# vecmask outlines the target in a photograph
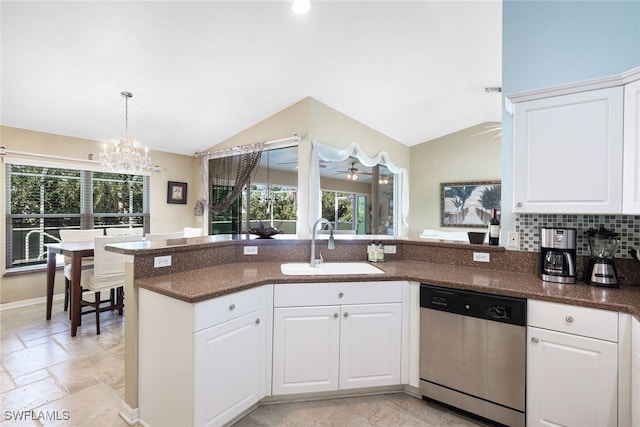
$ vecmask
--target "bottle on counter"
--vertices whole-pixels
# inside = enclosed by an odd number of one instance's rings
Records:
[[[375,241],[372,241],[367,247],[367,253],[368,261],[373,262],[377,262],[376,245]]]
[[[376,247],[376,261],[379,262],[385,262],[384,246],[381,241],[378,241],[378,243]]]
[[[489,239],[488,244],[496,246],[499,244],[500,232],[500,222],[497,216],[497,209],[494,207],[490,221],[489,228]]]

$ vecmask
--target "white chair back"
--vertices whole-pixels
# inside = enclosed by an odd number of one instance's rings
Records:
[[[88,229],[84,230],[68,229],[61,229],[59,232],[60,238],[62,243],[67,243],[88,242],[92,241],[96,237],[103,236],[104,234],[102,229]],[[69,257],[64,257],[64,265],[66,266],[70,264],[71,260]],[[92,260],[84,258],[83,264],[91,264]]]
[[[203,236],[203,228],[184,227],[183,234],[184,232],[183,237],[198,237]]]
[[[165,233],[147,233],[145,236],[145,240],[149,241],[160,240],[179,239],[184,237],[184,233],[182,232],[169,232]]]
[[[104,229],[106,230],[106,236],[128,236],[133,235],[138,236],[142,236],[143,232],[144,231],[142,227],[132,228],[128,228],[113,227]]]
[[[128,236],[116,236],[94,237],[94,261],[93,278],[88,274],[82,274],[82,280],[83,286],[95,291],[117,287],[124,285],[124,276],[125,260],[124,255],[106,250],[105,246],[111,244],[127,242],[133,242],[142,240],[141,236],[135,235]]]

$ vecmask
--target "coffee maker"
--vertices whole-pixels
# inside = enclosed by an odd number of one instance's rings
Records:
[[[618,276],[613,259],[619,244],[619,234],[600,226],[598,230],[592,229],[587,230],[587,235],[590,251],[590,257],[587,270],[585,276],[585,281],[590,284],[598,286],[619,287]]]
[[[576,283],[576,229],[570,228],[554,228],[540,227],[540,276],[542,280],[551,282],[571,284]]]

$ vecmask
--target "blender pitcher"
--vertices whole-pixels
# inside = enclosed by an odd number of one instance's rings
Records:
[[[601,286],[619,287],[616,268],[615,269],[614,257],[619,245],[619,234],[600,226],[597,230],[593,229],[588,229],[587,234],[590,251],[590,258],[587,271],[585,275],[585,281],[591,284]]]

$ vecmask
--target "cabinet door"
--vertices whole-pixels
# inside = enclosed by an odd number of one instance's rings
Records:
[[[610,342],[552,331],[528,326],[527,409],[527,426],[617,426],[617,344]]]
[[[342,316],[340,338],[340,389],[345,389],[400,384],[401,352],[401,303],[385,304],[345,305],[341,307]]]
[[[640,322],[634,317],[632,320],[632,350],[631,367],[632,371],[631,376],[631,410],[632,426],[636,427],[640,427]]]
[[[216,426],[224,424],[255,404],[262,398],[260,394],[260,380],[264,377],[265,355],[265,329],[261,311],[256,311],[196,333],[194,347],[194,425],[199,426]]]
[[[274,308],[272,395],[311,392],[338,390],[339,354],[340,319],[340,306],[317,306],[315,307],[292,307]]]
[[[640,214],[640,80],[626,85],[624,89],[624,175],[623,198],[623,213],[628,214]]]
[[[514,130],[514,213],[620,213],[622,209],[622,167],[623,91],[621,87],[617,87],[523,102],[515,104]]]

